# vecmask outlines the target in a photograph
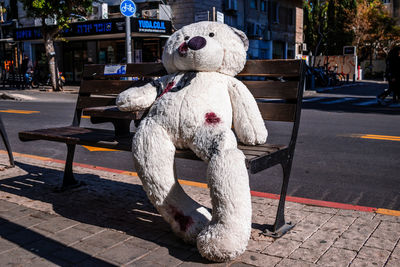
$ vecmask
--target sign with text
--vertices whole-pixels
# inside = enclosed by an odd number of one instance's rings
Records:
[[[126,74],[126,69],[127,65],[122,65],[116,64],[114,65],[105,65],[104,70],[104,75],[117,75]]]
[[[68,28],[61,32],[61,37],[74,37],[106,34],[125,33],[125,18],[112,18],[114,19],[100,20],[92,20],[83,22],[71,23]],[[151,33],[171,34],[172,28],[170,21],[158,20],[145,19],[131,18],[131,24],[132,32]],[[14,33],[14,39],[18,41],[21,40],[29,40],[42,39],[41,27],[28,27],[26,28],[17,28]]]

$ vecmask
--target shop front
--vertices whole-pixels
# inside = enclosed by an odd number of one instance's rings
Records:
[[[84,64],[113,64],[126,62],[125,39],[125,18],[117,18],[106,20],[88,21],[70,24],[70,28],[61,33],[62,41],[55,42],[58,66],[66,78],[67,82],[74,83],[80,82]],[[132,62],[156,62],[161,59],[162,49],[167,39],[171,33],[171,21],[166,21],[145,19],[131,18],[132,40]],[[32,27],[17,29],[15,33],[16,40],[31,43],[32,51],[32,60],[39,63],[45,56],[44,47],[39,27]]]

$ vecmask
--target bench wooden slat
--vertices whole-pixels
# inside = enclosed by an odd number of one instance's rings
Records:
[[[126,74],[122,75],[104,75],[104,69],[105,65],[99,64],[85,65],[83,73],[83,78],[86,79],[106,78],[121,77],[148,77],[163,76],[167,74],[166,70],[161,63],[135,63],[133,64],[126,64],[127,66],[126,70]]]
[[[296,110],[296,104],[288,103],[263,103],[257,102],[261,114],[264,120],[275,121],[294,122],[295,118]]]
[[[131,87],[141,86],[149,82],[149,80],[130,81],[126,80],[82,80],[79,93],[82,94],[98,94],[102,95],[107,94],[118,94],[127,89]]]
[[[77,108],[80,109],[92,107],[107,106],[114,106],[116,97],[100,97],[92,96],[94,97],[84,96],[80,96],[77,101]]]
[[[255,98],[278,99],[296,99],[298,91],[298,81],[289,81],[285,82],[268,80],[269,81],[242,81],[248,88]]]
[[[140,119],[143,115],[144,111],[130,112],[123,112],[118,109],[117,106],[103,106],[99,107],[95,107],[87,108],[83,109],[83,115],[87,115],[95,117],[99,117],[117,119],[125,119],[136,120]]]
[[[301,60],[248,60],[244,68],[237,76],[251,76],[272,77],[300,77],[300,68]]]

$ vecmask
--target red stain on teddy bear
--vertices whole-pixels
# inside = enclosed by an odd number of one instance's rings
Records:
[[[166,87],[158,98],[162,97],[163,95],[167,93],[172,89],[175,84],[175,82],[173,81],[171,82],[169,82]]]
[[[178,222],[179,226],[180,226],[180,230],[186,232],[189,227],[194,223],[192,218],[190,216],[186,216],[179,210],[175,207],[170,205],[170,208],[173,214],[173,217],[176,222]]]
[[[211,113],[206,113],[205,116],[205,120],[207,124],[216,124],[220,122],[222,120],[213,112],[209,112]]]

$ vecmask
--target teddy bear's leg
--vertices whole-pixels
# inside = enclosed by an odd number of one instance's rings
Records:
[[[205,155],[205,159],[209,158],[209,163],[207,171],[208,184],[210,188],[210,193],[212,201],[212,221],[199,235],[197,239],[197,246],[201,254],[208,259],[215,261],[227,261],[235,258],[245,251],[251,232],[251,200],[248,175],[245,163],[245,156],[237,147],[236,140],[232,131],[228,130],[225,132],[219,132],[215,131],[212,136],[207,136],[204,132],[194,141],[197,144],[196,153]]]
[[[174,172],[174,160],[175,148],[168,134],[162,127],[155,123],[150,119],[141,122],[141,124],[135,136],[133,143],[133,154],[137,170],[149,199],[163,217],[171,226],[174,232],[188,242],[195,243],[198,233],[209,223],[211,216],[208,210],[190,198],[184,191],[175,177]]]

